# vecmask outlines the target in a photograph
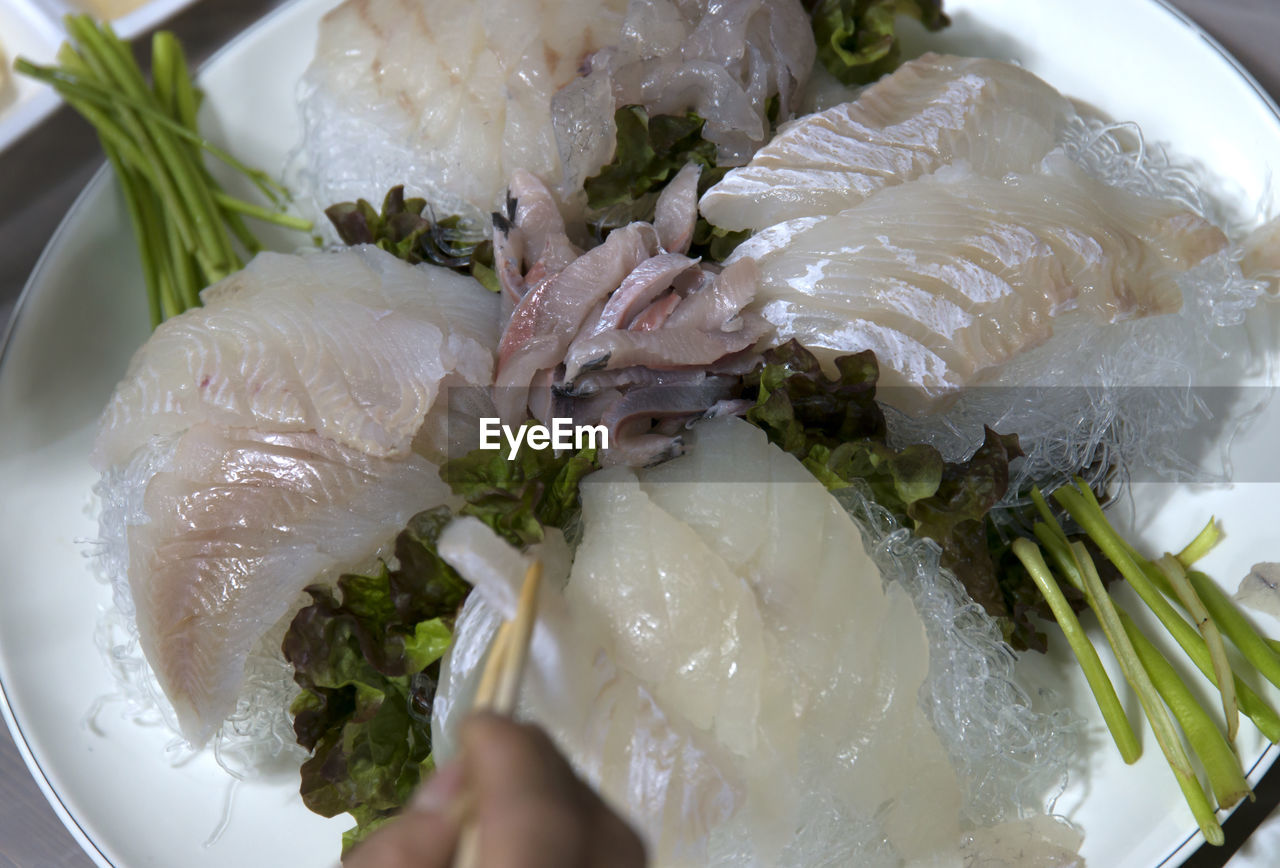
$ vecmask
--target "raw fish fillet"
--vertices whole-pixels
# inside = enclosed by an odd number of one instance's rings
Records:
[[[302,180],[319,208],[361,197],[377,202],[393,185],[404,184],[409,194],[427,198],[438,215],[460,214],[478,234],[488,228],[488,213],[498,208],[513,171],[525,168],[553,186],[561,180],[562,166],[551,114],[551,95],[578,75],[585,56],[617,41],[625,0],[347,0],[323,18],[315,56],[305,76],[303,96],[305,171]]]
[[[871,348],[877,354],[884,387],[906,386],[886,394],[887,399],[907,410],[928,410],[1018,353],[1044,342],[1052,333],[1054,316],[1076,309],[1099,325],[1129,318],[1176,311],[1182,303],[1175,275],[1226,245],[1219,229],[1175,202],[1140,196],[1097,182],[1060,154],[1051,154],[1038,172],[992,179],[954,167],[915,182],[884,189],[857,206],[834,215],[800,218],[771,227],[741,244],[732,258],[755,257],[762,272],[757,308],[777,328],[778,340],[795,338],[824,358]]]
[[[798,0],[677,0],[630,0],[620,47],[591,59],[591,75],[608,74],[616,105],[643,105],[650,114],[678,115],[691,110],[706,120],[701,135],[716,146],[719,165],[741,165],[770,136],[766,105],[776,98],[779,117],[790,117],[812,66],[816,50],[808,15]]]
[[[635,222],[613,230],[602,243],[583,253],[572,244],[550,191],[535,178],[521,171],[513,179],[514,218],[494,220],[493,243],[495,267],[504,296],[514,306],[499,344],[494,396],[499,417],[515,425],[531,415],[549,425],[552,418],[572,419],[576,425],[606,425],[611,446],[601,460],[643,466],[680,453],[679,431],[685,422],[711,414],[746,411],[735,401],[736,377],[755,366],[753,346],[771,330],[760,316],[741,314],[754,295],[757,274],[753,260],[742,260],[730,269],[706,268],[687,254],[697,220],[696,191],[701,169],[692,163],[682,168],[657,199],[654,223]]]
[[[370,566],[400,528],[419,510],[444,502],[450,494],[432,462],[416,455],[400,460],[373,457],[313,433],[264,433],[199,424],[180,435],[172,461],[147,482],[142,504],[151,521],[128,529],[128,569],[141,646],[176,713],[184,735],[192,745],[202,745],[234,707],[244,678],[245,659],[259,639],[291,610],[302,591],[311,584]]]
[[[853,206],[879,189],[907,182],[959,161],[967,163],[975,172],[997,178],[1011,171],[1030,171],[1058,141],[1063,125],[1077,114],[1070,101],[1045,82],[1020,67],[988,59],[929,54],[905,64],[861,93],[856,100],[804,117],[786,126],[743,167],[731,170],[700,202],[701,214],[714,224],[730,230],[759,229],[794,218],[837,213]]]
[[[163,323],[136,354],[101,418],[92,460],[99,469],[121,462],[152,436],[177,433],[198,422],[265,431],[316,431],[346,446],[383,458],[406,455],[446,375],[455,374],[465,383],[487,387],[492,383],[493,353],[498,331],[498,299],[471,279],[435,266],[412,266],[375,247],[294,256],[263,252],[240,272],[202,292],[204,305]]]
[[[139,349],[101,419],[94,457],[105,476],[98,493],[120,514],[102,519],[104,540],[118,553],[107,561],[126,572],[142,649],[175,710],[182,733],[194,746],[204,743],[236,705],[248,652],[290,609],[306,585],[370,566],[414,513],[444,502],[449,494],[431,460],[446,451],[457,434],[442,416],[447,407],[469,420],[473,410],[485,412],[497,337],[498,300],[472,280],[433,266],[410,266],[373,247],[298,256],[262,253],[243,271],[204,291],[204,305],[169,320]],[[437,400],[445,387],[456,400]]]
[[[792,116],[814,64],[816,48],[808,13],[797,0],[629,0],[619,44],[596,53],[583,67],[585,74],[557,92],[552,101],[552,113],[565,171],[564,192],[571,194],[613,157],[616,136],[615,109],[627,105],[640,105],[651,115],[681,115],[691,110],[705,120],[701,135],[716,146],[718,166],[742,165],[772,133],[767,108],[774,105],[782,119]]]
[[[738,419],[720,419],[696,425],[691,454],[639,473],[621,467],[602,471],[582,483],[584,534],[562,592],[557,570],[548,569],[522,700],[522,714],[549,728],[581,772],[646,835],[655,865],[795,865],[960,864],[959,787],[944,750],[921,710],[918,692],[928,670],[929,652],[921,620],[899,585],[885,589],[854,522],[797,460],[768,443],[763,433]],[[476,584],[443,667],[433,716],[437,756],[445,756],[498,620],[511,616],[525,561],[475,520],[459,520],[440,540],[440,553]],[[564,562],[558,535],[534,553],[549,564]],[[833,819],[819,833],[797,834],[818,811]]]

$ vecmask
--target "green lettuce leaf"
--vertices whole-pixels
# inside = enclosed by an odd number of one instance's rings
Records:
[[[649,116],[645,107],[629,104],[615,111],[616,139],[614,158],[584,184],[589,208],[596,212],[609,213],[608,208],[622,208],[615,216],[603,218],[598,227],[602,236],[618,225],[635,220],[652,220],[656,196],[685,165],[693,161],[702,167],[698,188],[699,196],[721,179],[729,169],[716,164],[716,146],[702,137],[705,120],[695,113]],[[715,226],[698,216],[689,255],[716,262],[723,261],[750,235],[749,231],[731,232]],[[771,122],[776,122],[779,102],[775,96],[770,99],[766,112]]]
[[[1044,635],[1038,632],[1030,616],[1049,613],[1029,576],[1004,571],[1003,540],[992,536],[992,511],[1009,487],[1009,462],[1021,454],[1016,436],[987,431],[985,441],[968,461],[948,464],[932,446],[918,444],[897,448],[888,445],[885,417],[875,398],[879,366],[870,350],[835,359],[836,376],[828,376],[811,353],[793,341],[768,352],[761,366],[746,378],[746,396],[757,401],[745,418],[765,431],[771,441],[798,458],[828,489],[840,489],[859,479],[877,501],[917,535],[934,541],[941,549],[941,563],[955,574],[974,600],[1000,622],[1006,638],[1017,648],[1045,648]]]
[[[700,215],[696,222],[689,253],[693,257],[698,257],[709,262],[722,262],[730,256],[738,246],[752,234],[751,230],[730,231],[712,224]]]
[[[905,510],[917,534],[935,540],[943,550],[942,564],[960,577],[971,597],[993,615],[1010,617],[1012,629],[1019,632],[1021,644],[1029,644],[1025,631],[1031,625],[1013,621],[1013,612],[1001,589],[995,563],[987,546],[986,519],[1009,488],[1009,462],[1022,454],[1016,435],[999,435],[987,427],[984,442],[968,461],[956,464],[945,463],[941,479],[935,491],[910,503]]]
[[[302,766],[301,795],[309,809],[327,817],[350,812],[358,824],[347,837],[352,844],[398,811],[431,766],[430,717],[440,659],[449,647],[453,620],[470,587],[436,554],[435,541],[452,514],[444,507],[417,514],[396,539],[397,569],[382,564],[372,575],[342,575],[333,589],[316,585],[307,590],[313,601],[296,615],[282,644],[285,657],[293,666],[295,680],[302,690],[291,706],[296,740],[313,754]]]
[[[936,31],[948,26],[949,20],[942,10],[942,0],[808,0],[807,4],[817,47],[817,60],[844,84],[866,84],[897,68],[900,64],[900,47],[896,32],[897,16],[906,16],[918,20],[929,30]]]
[[[441,658],[449,648],[454,621],[471,587],[438,555],[437,539],[456,514],[446,506],[417,513],[396,537],[394,569],[385,563],[369,574],[343,574],[333,588],[317,585],[306,589],[313,601],[296,615],[282,645],[301,691],[291,707],[296,741],[312,754],[301,767],[301,795],[308,808],[326,817],[350,812],[357,824],[344,835],[344,852],[398,813],[422,779],[433,770],[430,720]],[[525,449],[511,462],[501,452],[477,450],[442,466],[441,474],[465,500],[460,513],[477,516],[514,545],[523,547],[544,539],[544,527],[566,527],[575,520],[580,506],[578,484],[599,465],[594,450],[563,454]]]
[[[486,240],[474,244],[463,239],[458,216],[434,219],[426,199],[405,197],[403,184],[388,190],[380,212],[364,199],[332,205],[324,211],[343,242],[349,245],[372,244],[411,264],[427,262],[470,275],[495,293],[500,290],[494,269],[492,241]]]
[[[441,477],[467,502],[460,510],[461,514],[475,516],[512,544],[521,548],[543,541],[545,527],[565,528],[579,508],[578,486],[581,479],[599,466],[596,450],[589,449],[557,455],[551,450],[522,449],[510,460],[503,450],[477,450],[442,466]]]
[[[686,163],[695,162],[703,167],[703,183],[708,186],[723,176],[725,171],[716,167],[716,146],[702,138],[704,119],[692,112],[681,115],[658,115],[651,118],[641,105],[622,106],[615,112],[616,142],[614,158],[595,175],[586,180],[584,185],[589,208],[599,209],[634,200],[661,189]]]

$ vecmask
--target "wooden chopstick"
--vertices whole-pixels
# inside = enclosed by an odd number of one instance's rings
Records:
[[[527,568],[515,618],[502,623],[493,641],[472,706],[472,710],[488,710],[507,715],[514,711],[535,622],[537,597],[541,582],[542,570],[540,562],[536,560]],[[478,864],[479,846],[478,827],[472,822],[465,822],[453,862],[453,868],[475,868]],[[470,805],[469,799],[464,795],[464,799]]]
[[[490,652],[472,703],[473,710],[489,709],[493,706],[500,678],[504,671],[508,644],[512,631],[512,622],[504,621],[500,626],[491,645]]]
[[[527,569],[515,619],[511,623],[511,633],[504,651],[504,660],[492,709],[500,714],[508,715],[514,710],[533,632],[536,614],[536,604],[542,576],[542,566],[536,559]]]

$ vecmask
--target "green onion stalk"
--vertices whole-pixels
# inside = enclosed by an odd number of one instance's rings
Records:
[[[284,212],[290,199],[284,187],[260,170],[252,169],[200,135],[196,121],[202,94],[193,85],[182,47],[172,32],[157,32],[152,39],[152,83],[148,83],[130,47],[116,36],[109,24],[100,24],[87,15],[70,15],[65,18],[68,40],[57,53],[58,66],[41,66],[19,58],[15,64],[16,71],[50,85],[93,126],[118,181],[138,245],[153,326],[200,303],[199,290],[243,268],[242,255],[255,255],[262,247],[243,220],[248,217],[307,233],[312,223]],[[204,163],[206,153],[247,177],[269,202],[267,206],[238,199],[223,191]]]
[[[1013,552],[1041,592],[1081,666],[1105,722],[1125,762],[1133,762],[1141,751],[1136,735],[1094,647],[1061,590],[1060,580],[1079,590],[1095,616],[1125,678],[1132,689],[1206,841],[1220,845],[1225,838],[1215,810],[1229,808],[1252,794],[1233,746],[1241,713],[1250,718],[1271,742],[1280,742],[1280,715],[1247,684],[1248,676],[1261,676],[1280,687],[1280,643],[1262,636],[1207,575],[1189,568],[1216,544],[1221,536],[1213,520],[1180,553],[1149,560],[1115,531],[1089,487],[1080,479],[1054,492],[1054,499],[1116,570],[1205,678],[1218,689],[1223,717],[1222,727],[1198,701],[1173,664],[1107,591],[1085,544],[1071,541],[1041,493],[1033,489],[1031,498],[1041,519],[1031,528],[1035,539],[1016,540]],[[1234,645],[1246,662],[1233,664],[1226,643]],[[1191,762],[1194,755],[1208,783],[1208,793]]]

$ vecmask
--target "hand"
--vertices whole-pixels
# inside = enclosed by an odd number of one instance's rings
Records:
[[[476,824],[479,837],[479,865],[485,868],[645,868],[644,846],[634,831],[577,777],[546,734],[539,729],[490,714],[476,714],[463,722],[460,758],[440,769],[414,797],[404,814],[356,847],[345,862],[346,868],[450,868],[464,820]],[[458,807],[464,797],[472,807],[469,817],[463,817]]]

